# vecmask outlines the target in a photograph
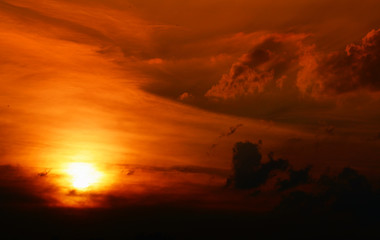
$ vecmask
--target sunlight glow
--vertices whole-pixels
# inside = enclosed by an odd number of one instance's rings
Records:
[[[99,183],[100,180],[102,176],[102,173],[97,170],[92,163],[87,163],[79,162],[75,162],[68,165],[67,172],[72,178],[71,180],[73,188],[80,190],[84,190]]]

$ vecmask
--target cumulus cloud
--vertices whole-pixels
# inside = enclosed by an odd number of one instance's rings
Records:
[[[254,144],[250,142],[239,142],[234,145],[233,151],[233,172],[232,176],[227,179],[227,186],[233,186],[238,189],[245,189],[256,188],[266,183],[269,178],[271,177],[271,173],[276,170],[280,170],[285,171],[289,166],[288,161],[281,159],[276,160],[269,154],[270,161],[265,163],[261,164],[262,155],[259,148],[259,144]]]
[[[282,174],[283,179],[277,178],[277,184],[274,186],[276,191],[282,191],[313,182],[310,174],[311,166],[299,170],[295,170],[291,164],[287,160],[280,158],[275,160],[272,152],[268,155],[269,161],[262,163],[262,154],[260,150],[260,144],[254,144],[250,142],[237,142],[233,149],[233,174],[227,180],[227,186],[232,186],[238,189],[253,189],[264,185],[271,179]]]
[[[313,47],[305,45],[304,41],[307,35],[303,34],[273,34],[262,37],[262,42],[254,47],[250,52],[241,56],[238,61],[234,63],[230,69],[229,73],[223,75],[219,82],[206,92],[205,96],[227,99],[236,97],[261,93],[271,87],[282,88],[287,84],[284,82],[292,79],[287,76],[292,73],[297,69],[293,63],[299,63],[303,68],[308,69],[310,64],[305,60],[307,55],[310,59],[310,52]]]
[[[296,89],[300,94],[318,98],[322,95],[334,96],[338,94],[355,91],[359,89],[366,89],[372,91],[380,91],[380,71],[378,67],[380,63],[380,29],[370,31],[360,42],[347,45],[345,51],[329,52],[317,52],[315,45],[306,44],[307,34],[275,34],[264,36],[262,42],[254,47],[250,52],[243,55],[232,65],[228,73],[223,75],[217,84],[213,86],[206,92],[205,96],[223,99],[233,99],[240,96],[255,95],[280,89]]]
[[[370,31],[358,44],[350,44],[346,46],[346,52],[341,52],[333,53],[327,57],[325,61],[320,64],[318,70],[322,77],[325,90],[336,93],[343,93],[358,90],[356,89],[364,88],[373,91],[380,91],[380,71],[379,67],[380,63],[380,29]]]

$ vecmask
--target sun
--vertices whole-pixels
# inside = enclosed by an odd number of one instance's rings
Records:
[[[94,166],[94,165],[90,163],[78,162],[73,162],[75,163],[70,163],[66,171],[71,176],[71,180],[72,186],[76,189],[81,190],[85,190],[89,188],[98,184],[102,177],[102,173],[97,170]]]

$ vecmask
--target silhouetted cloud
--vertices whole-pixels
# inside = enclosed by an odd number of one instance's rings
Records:
[[[365,176],[360,174],[354,169],[346,167],[337,175],[322,174],[319,178],[315,179],[310,174],[311,166],[296,170],[287,160],[281,159],[274,160],[273,153],[268,154],[269,161],[262,163],[262,157],[259,144],[255,144],[250,142],[237,142],[233,149],[233,161],[232,175],[227,178],[226,186],[238,189],[251,189],[255,191],[250,195],[256,197],[263,195],[261,189],[256,189],[264,185],[271,179],[277,178],[277,183],[267,191],[272,192],[274,198],[279,197],[284,198],[276,208],[278,211],[293,212],[334,211],[349,212],[357,214],[361,216],[367,215],[373,217],[371,209],[378,213],[380,208],[374,205],[375,199],[379,199],[378,191],[373,191],[371,185]]]
[[[177,165],[166,167],[143,165],[124,164],[119,166],[123,167],[122,172],[121,173],[129,176],[135,174],[137,170],[142,170],[156,172],[173,172],[190,173],[194,173],[210,175],[220,176],[224,177],[228,175],[228,171],[224,169],[218,168],[206,167],[191,165]]]
[[[380,211],[377,200],[379,199],[379,192],[373,190],[370,184],[365,176],[360,174],[355,170],[351,168],[345,168],[337,175],[333,176],[326,174],[322,174],[318,180],[313,181],[312,186],[314,190],[309,192],[301,191],[300,190],[291,192],[287,195],[284,196],[282,201],[276,208],[277,211],[293,213],[298,212],[302,212],[305,214],[320,212],[354,214],[355,217],[361,218],[365,221],[379,221],[378,215]]]
[[[309,174],[311,167],[306,167],[306,168],[299,170],[297,170],[289,169],[289,179],[282,180],[277,183],[277,186],[279,186],[279,191],[281,191],[298,186],[299,185],[306,184],[310,182],[311,180],[311,178]]]
[[[261,161],[262,157],[261,153],[259,149],[259,144],[254,144],[250,142],[239,142],[234,145],[233,151],[233,173],[231,177],[227,179],[227,186],[233,185],[236,189],[244,189],[255,188],[266,183],[270,176],[271,172],[276,170],[280,170],[285,171],[289,166],[288,161],[282,159],[274,160],[272,156],[273,155],[269,155],[270,160],[266,163],[262,164]]]
[[[260,165],[262,156],[260,152],[257,144],[253,144],[249,142],[239,142],[234,145],[233,151],[233,174],[234,186],[237,188],[250,188],[255,185],[254,180],[254,174],[258,169]]]
[[[371,185],[370,184],[365,176],[360,174],[355,170],[351,168],[344,168],[336,177],[332,177],[329,181],[324,180],[319,182],[327,189],[320,194],[325,198],[332,200],[334,200],[331,206],[336,210],[345,210],[343,211],[352,210],[363,210],[368,207],[369,201],[373,194]]]
[[[255,144],[248,142],[237,142],[233,150],[233,175],[227,179],[227,186],[233,186],[238,189],[245,189],[256,188],[266,183],[271,178],[280,173],[286,178],[278,181],[276,185],[278,191],[282,191],[312,182],[312,179],[309,173],[311,168],[311,166],[298,170],[293,169],[293,167],[287,160],[280,158],[275,160],[272,152],[268,155],[269,161],[261,164],[262,155],[259,149],[259,144]]]
[[[7,206],[42,206],[49,203],[53,203],[53,200],[48,198],[47,194],[54,192],[54,188],[44,180],[38,177],[38,175],[30,176],[20,167],[9,165],[0,165],[0,204],[2,207]]]

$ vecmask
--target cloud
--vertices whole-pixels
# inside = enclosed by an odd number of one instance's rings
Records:
[[[31,207],[44,206],[48,204],[53,204],[54,200],[48,196],[55,191],[54,187],[45,180],[40,177],[37,174],[33,175],[28,174],[23,168],[17,166],[7,165],[0,165],[0,207],[9,206],[18,206]]]
[[[221,176],[223,177],[227,175],[228,174],[227,170],[219,168],[206,167],[191,165],[177,165],[166,167],[143,165],[124,164],[118,166],[124,167],[122,170],[123,173],[126,172],[126,175],[131,175],[135,174],[136,170],[140,170],[152,172],[174,172],[189,173],[193,173],[211,175]]]
[[[259,95],[267,91],[272,91],[277,88],[295,88],[299,93],[313,97],[328,96],[365,89],[372,91],[380,91],[380,71],[378,67],[380,63],[380,28],[369,32],[360,42],[347,45],[346,51],[328,52],[317,51],[315,45],[306,44],[307,34],[273,34],[262,37],[263,41],[255,46],[250,52],[243,55],[232,65],[228,74],[224,74],[218,83],[206,92],[205,96],[226,99],[232,99],[240,96],[253,95]]]
[[[304,69],[310,66],[304,62],[305,55],[309,56],[312,46],[305,46],[304,41],[307,35],[303,34],[271,34],[262,36],[262,42],[258,44],[248,53],[241,56],[238,61],[233,64],[228,74],[224,74],[219,82],[210,89],[205,95],[207,97],[213,97],[225,99],[234,98],[241,96],[258,94],[262,93],[270,88],[277,88],[281,89],[285,86],[287,81],[292,80],[287,76],[296,70],[294,63],[299,63]]]
[[[298,205],[301,211],[342,211],[346,212],[353,211],[359,214],[369,214],[369,207],[362,207],[359,205],[372,204],[378,193],[372,189],[372,187],[366,177],[353,168],[345,167],[336,175],[327,173],[321,174],[316,178],[311,175],[311,165],[300,169],[296,169],[286,160],[281,158],[274,159],[272,151],[268,156],[268,161],[262,163],[262,156],[259,144],[255,144],[250,142],[237,142],[233,148],[232,173],[226,180],[226,187],[231,187],[237,189],[244,189],[253,191],[250,196],[253,197],[261,197],[271,193],[273,199],[284,198],[277,202],[276,210],[284,211],[293,211]]]
[[[179,100],[184,101],[190,98],[191,97],[193,96],[189,93],[187,92],[185,92],[181,94],[178,98]]]
[[[274,159],[272,151],[268,156],[269,162],[261,163],[262,156],[259,144],[254,144],[250,142],[237,142],[233,150],[233,174],[227,180],[227,186],[232,186],[238,189],[253,189],[264,185],[271,179],[277,178],[277,183],[273,186],[273,190],[282,191],[311,183],[312,179],[310,175],[311,166],[299,170],[295,170],[289,161],[281,158],[277,159]]]
[[[380,29],[370,31],[358,44],[353,43],[346,46],[346,52],[336,52],[331,54],[322,62],[318,68],[319,73],[323,81],[323,88],[330,92],[339,94],[358,90],[359,89],[366,89],[372,91],[379,91],[380,89],[380,40]]]
[[[259,144],[254,144],[250,142],[237,142],[233,149],[233,172],[232,176],[227,179],[227,186],[232,186],[238,189],[245,189],[256,188],[266,183],[270,176],[272,172],[276,170],[280,170],[284,171],[289,167],[289,163],[285,160],[282,159],[274,160],[271,155],[269,155],[270,161],[265,163],[261,164],[262,155],[259,149]]]
[[[348,213],[352,214],[361,221],[372,221],[380,213],[380,209],[377,203],[377,199],[379,199],[379,192],[372,189],[372,187],[365,176],[360,174],[354,169],[346,167],[341,172],[336,175],[322,174],[318,179],[313,181],[312,186],[313,190],[308,192],[299,190],[291,192],[288,194],[283,196],[283,199],[276,208],[276,211],[287,212],[292,213],[301,212],[305,214],[321,212],[336,213]]]
[[[237,188],[251,188],[255,184],[254,179],[254,174],[258,169],[260,165],[262,156],[259,150],[259,145],[248,142],[239,142],[234,145],[233,151],[233,176],[234,186]]]
[[[311,167],[306,167],[306,168],[299,170],[297,170],[289,169],[289,179],[286,179],[278,182],[277,185],[279,187],[279,191],[281,191],[298,186],[300,185],[309,183],[311,181],[311,177],[309,174]]]
[[[337,136],[344,131],[349,132],[353,129],[366,128],[360,123],[367,120],[375,122],[379,115],[376,109],[379,102],[379,92],[377,86],[378,72],[379,30],[373,30],[365,36],[361,42],[347,45],[347,51],[326,49],[324,45],[318,45],[314,35],[295,33],[282,34],[278,33],[262,33],[252,40],[251,49],[239,57],[231,56],[236,59],[217,79],[209,77],[208,83],[202,81],[203,94],[198,91],[192,92],[192,97],[186,103],[212,111],[239,116],[284,122],[297,125],[316,126],[317,122],[322,121],[333,127],[326,129],[326,135]],[[206,76],[202,72],[198,72],[201,78]],[[339,133],[335,127],[339,125]],[[186,86],[186,90],[192,88]],[[216,71],[221,72],[219,67]],[[339,49],[346,47],[342,45]],[[203,88],[208,85],[208,89]]]
[[[288,161],[282,159],[274,160],[273,154],[269,154],[269,161],[265,163],[261,163],[262,157],[258,144],[254,144],[249,142],[237,142],[234,149],[233,166],[233,175],[227,179],[227,186],[239,189],[251,189],[252,191],[249,197],[255,199],[263,198],[280,199],[274,206],[274,211],[285,215],[290,214],[291,217],[300,215],[305,216],[315,216],[315,214],[322,214],[322,216],[352,216],[359,223],[371,223],[378,220],[378,215],[380,211],[378,204],[378,199],[380,199],[380,190],[374,190],[367,178],[356,170],[352,168],[346,167],[336,174],[325,173],[314,179],[310,173],[311,165],[296,171]],[[277,179],[277,183],[271,189],[265,188],[258,188],[268,184],[271,179]],[[279,180],[278,176],[282,176],[283,180]]]

